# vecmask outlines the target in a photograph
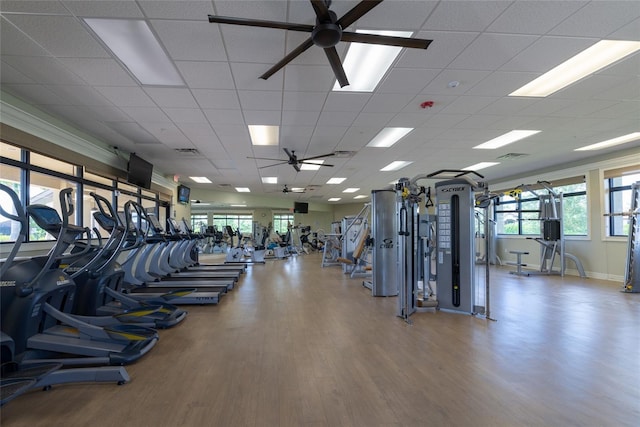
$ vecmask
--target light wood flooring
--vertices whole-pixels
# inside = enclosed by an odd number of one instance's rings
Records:
[[[571,277],[519,277],[508,274],[508,268],[492,269],[492,313],[496,323],[466,315],[439,312],[415,313],[412,326],[395,317],[396,298],[373,298],[360,280],[343,275],[339,267],[320,267],[320,254],[311,254],[249,267],[236,289],[223,297],[219,306],[191,306],[188,319],[176,328],[161,331],[160,343],[146,357],[127,368],[133,380],[124,386],[105,384],[61,385],[47,392],[33,391],[1,408],[2,427],[204,426],[640,426],[640,294],[622,294],[618,283]]]

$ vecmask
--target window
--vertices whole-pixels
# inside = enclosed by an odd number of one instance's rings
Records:
[[[208,225],[208,214],[191,214],[191,228],[194,232],[198,232],[202,233],[206,232],[206,229]]]
[[[282,234],[286,234],[288,230],[288,226],[294,224],[294,215],[289,213],[284,214],[273,214],[273,231]]]
[[[619,215],[619,214],[629,212],[631,208],[631,184],[640,181],[640,165],[635,167],[619,169],[610,171],[605,171],[605,182],[604,180],[605,196],[606,214],[618,214],[604,217],[606,222],[605,226],[608,236],[628,236],[629,232],[630,217],[625,215]]]
[[[226,232],[226,225],[231,226],[235,233],[238,229],[243,234],[247,234],[251,235],[253,232],[253,216],[250,214],[236,214],[214,213],[213,224],[219,230]]]
[[[60,200],[60,191],[67,188],[73,188],[72,199],[73,208],[77,208],[76,199],[78,184],[68,180],[45,174],[32,172],[30,175],[29,196],[29,204],[42,204],[53,208],[62,216]],[[49,235],[45,231],[36,225],[32,218],[29,219],[29,241],[46,240],[50,240],[54,237]],[[76,224],[79,222],[77,218],[78,213],[74,211],[68,218],[69,224]]]
[[[4,165],[3,165],[0,169],[0,183],[4,184],[14,191],[19,199],[21,194],[20,175],[20,168]],[[0,214],[0,242],[15,242],[19,235],[20,231],[20,223],[10,219]],[[9,214],[15,215],[15,211],[12,200],[8,194],[4,191],[0,191],[0,204],[5,211]]]
[[[533,236],[541,234],[540,211],[540,203],[539,196],[550,193],[541,183],[529,186],[524,186],[514,190],[510,190],[500,197],[499,202],[496,206],[495,215],[498,234],[507,235],[522,235]],[[551,189],[557,194],[561,194],[562,205],[561,214],[563,226],[564,236],[582,236],[587,235],[587,209],[586,186],[583,176],[557,181]]]

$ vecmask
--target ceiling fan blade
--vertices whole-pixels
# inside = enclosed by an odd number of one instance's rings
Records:
[[[289,163],[285,161],[286,162],[282,162],[278,163],[265,166],[260,167],[257,169],[262,169],[270,167],[277,166]]]
[[[363,0],[339,19],[337,22],[344,30],[357,20],[376,6],[382,2],[382,0]]]
[[[336,154],[334,153],[330,153],[328,154],[320,155],[316,156],[308,157],[301,160],[299,161],[303,162],[304,161],[316,159],[326,157],[334,156]]]
[[[247,26],[268,28],[272,28],[304,32],[312,32],[314,27],[312,25],[288,23],[286,22],[271,21],[250,19],[232,17],[208,15],[208,19],[210,23],[216,23]]]
[[[279,161],[284,161],[281,159],[268,158],[254,157],[247,157],[247,159],[255,159],[262,160]],[[285,160],[284,162],[286,162]]]
[[[342,87],[349,85],[347,77],[343,67],[339,56],[335,47],[324,48],[325,52],[335,76],[341,88]]]
[[[297,172],[300,172],[301,170],[298,164],[294,164],[292,165]]]
[[[315,12],[317,17],[320,22],[326,22],[331,20],[330,13],[329,15],[329,10],[324,0],[310,0]]]
[[[294,157],[293,153],[288,149],[287,148],[283,148],[283,150],[287,155],[290,159]]]
[[[308,39],[287,55],[281,60],[263,74],[259,78],[266,80],[294,59],[299,55],[308,49],[314,44],[311,38]]]
[[[412,48],[425,49],[431,44],[432,40],[399,37],[360,33],[348,32],[342,32],[341,41],[374,44]]]
[[[304,161],[299,161],[298,164],[305,164],[317,166],[321,166],[334,167],[334,165],[327,164],[321,163],[316,163],[311,161],[307,161],[303,160]]]

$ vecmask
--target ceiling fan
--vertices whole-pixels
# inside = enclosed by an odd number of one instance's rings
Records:
[[[269,158],[253,157],[247,157],[250,159],[269,160],[279,162],[270,165],[259,167],[259,169],[276,166],[284,164],[288,164],[293,166],[295,170],[299,172],[301,164],[310,164],[318,166],[333,167],[333,165],[313,162],[313,160],[320,159],[320,158],[334,156],[336,153],[332,153],[321,155],[300,159],[295,155],[295,151],[284,148],[285,153],[290,157],[286,160]]]
[[[266,80],[302,53],[314,45],[323,48],[337,80],[341,87],[350,85],[335,46],[341,41],[426,49],[433,40],[388,36],[342,31],[348,27],[384,0],[363,0],[338,19],[336,13],[330,10],[331,0],[310,0],[316,16],[316,25],[311,25],[230,17],[208,15],[209,23],[217,23],[272,28],[311,33],[310,37],[263,74],[260,78]]]

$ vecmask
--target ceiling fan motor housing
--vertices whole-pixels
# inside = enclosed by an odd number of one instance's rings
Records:
[[[318,46],[324,48],[329,48],[338,44],[342,36],[342,29],[339,25],[335,23],[337,20],[337,15],[332,11],[328,11],[332,21],[324,22],[320,22],[317,18],[315,27],[313,29],[311,36],[313,43]]]

